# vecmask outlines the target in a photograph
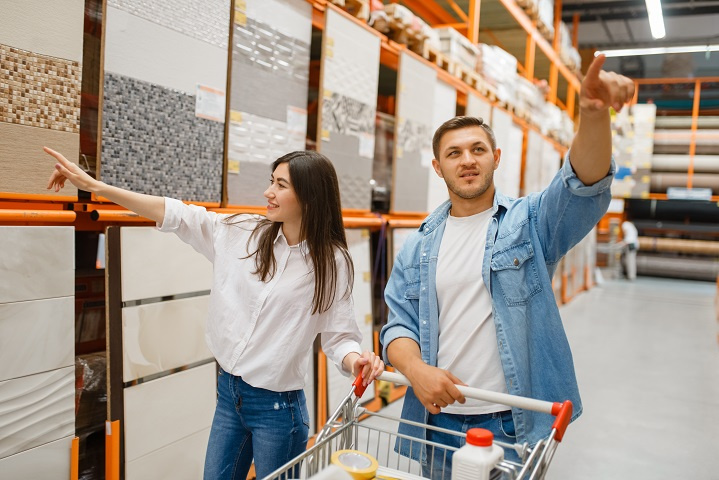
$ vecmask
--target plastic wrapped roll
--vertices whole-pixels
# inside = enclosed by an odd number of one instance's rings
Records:
[[[669,187],[674,187],[687,188],[688,174],[684,173],[652,173],[650,191],[654,193],[665,193]],[[692,175],[692,188],[707,188],[711,189],[713,195],[719,194],[719,174],[701,173]]]
[[[655,154],[652,158],[652,172],[680,172],[684,173],[688,171],[690,156],[688,155]],[[693,162],[693,169],[695,173],[719,173],[719,155],[695,155]]]
[[[639,237],[640,250],[658,252],[685,253],[690,254],[719,256],[719,242],[715,241],[693,240],[653,237]]]
[[[667,257],[659,255],[645,254],[641,254],[641,250],[637,257],[637,273],[640,275],[650,275],[668,277],[711,281],[715,281],[719,273],[719,261],[714,258],[709,257],[703,258],[679,257]]]

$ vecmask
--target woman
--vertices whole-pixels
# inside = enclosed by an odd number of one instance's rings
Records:
[[[172,199],[136,193],[107,185],[92,178],[56,151],[44,149],[58,161],[47,188],[59,191],[67,180],[80,189],[95,193],[156,222],[161,231],[173,232],[213,262],[213,282],[206,336],[209,347],[221,368],[218,378],[218,401],[210,435],[205,464],[205,479],[245,479],[254,457],[257,477],[261,479],[306,449],[309,419],[303,389],[309,352],[317,334],[321,334],[323,351],[346,373],[362,374],[365,386],[384,370],[384,363],[372,352],[360,353],[360,333],[355,320],[351,295],[353,265],[348,250],[342,221],[337,176],[330,161],[319,153],[308,151],[293,152],[278,159],[272,164],[270,185],[264,193],[268,201],[266,218],[250,215],[222,215]]]

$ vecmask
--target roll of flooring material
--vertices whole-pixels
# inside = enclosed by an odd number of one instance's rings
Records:
[[[687,188],[688,174],[684,173],[652,173],[650,189],[651,193],[663,193],[667,191],[667,188],[674,187]],[[719,174],[703,173],[697,173],[692,175],[692,188],[711,188],[713,196],[719,194]]]
[[[655,154],[652,158],[652,172],[687,172],[690,164],[690,155]],[[719,155],[695,155],[692,164],[694,173],[719,173]]]
[[[654,237],[639,237],[640,250],[658,252],[685,253],[689,254],[719,256],[719,242],[715,241],[695,240]]]
[[[666,130],[668,129],[657,129],[654,133],[654,145],[689,145],[692,138],[692,131],[688,129]],[[719,129],[701,129],[696,131],[695,136],[695,141],[696,145],[716,145],[719,141]]]
[[[719,259],[708,257],[702,258],[677,256],[673,257],[651,254],[642,254],[641,250],[637,257],[637,273],[640,275],[650,275],[666,277],[711,281],[715,281],[719,273]]]
[[[653,149],[653,154],[688,154],[690,148],[688,143],[686,144],[654,144]],[[697,144],[695,153],[698,155],[719,155],[719,141],[714,143],[705,145]]]
[[[355,480],[369,480],[375,478],[378,467],[378,463],[376,459],[366,453],[356,450],[340,450],[332,454],[331,459],[331,463],[341,468],[351,476]]]
[[[692,123],[692,116],[656,116],[655,128],[660,129],[691,129]],[[697,118],[697,125],[699,129],[715,128],[719,128],[719,116],[701,116]]]

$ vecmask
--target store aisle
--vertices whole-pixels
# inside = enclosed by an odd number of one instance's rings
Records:
[[[662,480],[719,478],[719,346],[716,339],[719,330],[714,311],[715,284],[710,283],[641,277],[632,283],[621,280],[610,281],[579,296],[560,309],[571,344],[585,412],[569,429],[564,442],[558,449],[547,478],[556,480],[643,479]],[[402,406],[399,400],[385,409],[384,413],[399,415]]]
[[[714,303],[716,285],[711,283],[641,277],[634,282],[612,281],[579,296],[560,310],[574,355],[574,360],[584,405],[584,415],[568,429],[565,444],[560,446],[548,477],[554,479],[719,479],[719,351]]]

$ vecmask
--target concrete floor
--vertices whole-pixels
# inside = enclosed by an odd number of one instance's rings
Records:
[[[584,414],[570,427],[547,475],[547,479],[672,479],[719,479],[719,345],[716,340],[719,329],[714,308],[716,285],[711,283],[641,277],[635,281],[612,280],[578,296],[560,309],[571,345],[584,406]],[[384,413],[398,416],[402,405],[400,400],[385,408]]]

